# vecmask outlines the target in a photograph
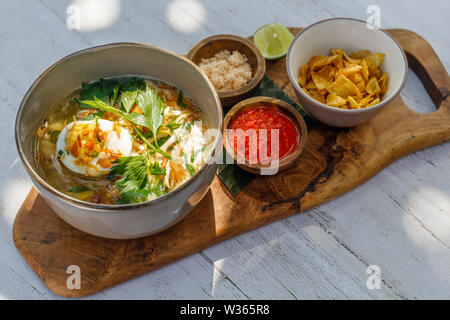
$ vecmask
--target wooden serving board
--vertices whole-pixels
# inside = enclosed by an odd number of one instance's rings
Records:
[[[168,230],[149,237],[133,240],[112,240],[95,237],[79,231],[59,219],[34,188],[33,188],[16,216],[13,231],[13,238],[19,251],[49,289],[59,295],[69,297],[80,297],[98,292],[106,288],[153,270],[218,243],[226,239],[324,203],[358,186],[398,158],[416,151],[450,140],[450,107],[449,96],[450,80],[448,74],[431,47],[423,38],[410,31],[393,28],[390,33],[398,40],[407,54],[409,65],[418,75],[438,108],[433,114],[420,114],[408,108],[399,96],[368,123],[349,129],[337,129],[318,124],[310,131],[307,144],[296,165],[291,169],[272,176],[258,177],[236,196],[232,197],[216,176],[210,190],[196,209],[184,220]],[[267,63],[267,75],[291,97],[296,101],[294,91],[285,71],[285,59]],[[81,289],[67,289],[66,282],[69,275],[66,271],[69,265],[78,265],[81,270]],[[301,29],[290,29],[295,34]]]

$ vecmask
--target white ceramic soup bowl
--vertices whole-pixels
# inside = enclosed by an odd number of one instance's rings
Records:
[[[126,76],[148,77],[161,80],[182,89],[187,96],[193,99],[202,111],[209,129],[222,130],[222,110],[219,98],[207,77],[190,61],[172,52],[155,46],[135,43],[115,43],[91,48],[74,53],[58,61],[48,69],[35,81],[22,100],[17,115],[15,127],[15,135],[18,152],[36,188],[59,217],[76,228],[90,234],[106,238],[127,239],[146,236],[162,231],[182,220],[200,201],[206,193],[215,175],[217,166],[214,160],[215,150],[223,150],[220,134],[215,137],[213,143],[214,149],[206,158],[205,163],[191,179],[178,188],[155,200],[136,204],[118,205],[96,204],[79,200],[62,193],[47,183],[43,177],[39,175],[35,159],[36,130],[54,106],[63,98],[79,87],[82,82],[91,82],[102,78]]]
[[[365,21],[345,18],[335,18],[318,22],[302,30],[294,39],[289,48],[286,61],[286,68],[291,82],[295,89],[296,94],[304,109],[314,117],[320,121],[331,126],[340,127],[348,127],[357,125],[367,121],[381,110],[399,94],[406,80],[408,66],[404,51],[395,39],[387,32],[372,25],[368,25]],[[302,64],[306,64],[313,55],[328,55],[330,48],[336,49],[340,48],[349,53],[355,51],[367,49],[373,52],[380,52],[385,54],[385,58],[380,68],[383,72],[387,72],[389,77],[387,91],[380,103],[368,108],[356,109],[341,109],[328,106],[317,101],[306,94],[301,88],[298,82],[299,69]]]

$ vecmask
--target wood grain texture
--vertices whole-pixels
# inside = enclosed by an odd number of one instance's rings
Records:
[[[62,296],[77,297],[88,295],[155,269],[229,238],[288,216],[300,211],[304,211],[330,200],[359,185],[399,157],[450,139],[450,108],[448,100],[449,77],[429,44],[414,33],[404,30],[390,30],[392,34],[397,38],[408,53],[409,60],[435,101],[441,105],[433,114],[419,114],[406,107],[399,96],[368,123],[351,129],[332,129],[321,124],[310,131],[308,142],[295,167],[272,177],[258,177],[233,199],[228,195],[216,177],[210,190],[197,209],[180,223],[167,231],[147,238],[126,241],[102,239],[85,234],[67,225],[54,214],[35,190],[31,191],[16,218],[13,231],[15,244],[26,260],[50,290]],[[267,74],[294,99],[294,94],[284,69],[284,59],[267,64]],[[66,285],[66,267],[72,264],[78,264],[82,271],[82,290],[67,290]],[[299,29],[292,29],[295,34]]]

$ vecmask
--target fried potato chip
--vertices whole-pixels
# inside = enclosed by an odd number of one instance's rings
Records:
[[[317,59],[315,62],[311,64],[311,69],[312,71],[316,70],[321,67],[331,64],[337,59],[340,57],[337,55],[333,55],[329,57],[325,56],[324,57],[326,58]]]
[[[357,73],[361,71],[362,69],[362,67],[360,65],[356,64],[351,64],[343,68],[338,70],[336,74],[338,74],[336,75],[342,74],[348,77],[349,75]]]
[[[320,60],[325,60],[329,57],[328,56],[322,55],[316,55],[311,57],[309,62],[308,63],[308,64],[310,67],[317,62],[322,61]]]
[[[333,83],[335,75],[334,68],[330,65],[328,65],[321,69],[317,72],[313,71],[311,72],[311,76],[312,80],[317,88],[320,89],[324,89]]]
[[[343,98],[339,96],[333,94],[329,94],[326,98],[326,104],[329,106],[336,107],[340,107],[346,104],[346,100]]]
[[[370,94],[381,92],[381,90],[377,80],[376,77],[371,77],[366,86],[366,92]]]
[[[325,96],[326,95],[328,94],[328,91],[325,89],[317,89],[318,93]]]
[[[309,95],[314,99],[324,104],[326,103],[326,100],[325,95],[320,93],[319,90],[315,89],[311,89],[310,91],[309,89]]]
[[[343,55],[346,60],[350,62],[355,64],[359,64],[361,61],[361,59],[350,58],[345,52],[346,51],[343,51]]]
[[[344,53],[342,49],[336,49],[338,50],[332,49],[330,49],[331,54],[333,55],[337,55],[339,57],[334,59],[333,65],[338,69],[344,68],[345,67],[344,62],[345,64],[343,53]]]
[[[357,59],[361,59],[373,53],[369,50],[360,50],[358,51],[353,52],[349,55],[353,58]]]
[[[327,89],[330,94],[334,94],[339,96],[343,98],[347,98],[350,95],[361,95],[360,91],[356,85],[344,75],[339,75],[334,83],[330,85]]]
[[[313,81],[312,80],[308,82],[304,87],[304,88],[309,89],[317,89],[317,88]]]
[[[316,55],[310,58],[309,62],[301,66],[299,70],[298,82],[307,95],[318,101],[333,107],[345,109],[357,109],[372,106],[380,102],[383,96],[387,91],[388,87],[388,74],[382,72],[379,68],[384,61],[385,55],[379,52],[373,53],[368,50],[362,50],[353,52],[349,55],[341,49],[334,49],[332,48],[329,55]]]
[[[360,82],[365,82],[363,77],[361,73],[359,72],[351,74],[350,74],[347,76],[353,83],[358,84]]]
[[[328,56],[321,55],[317,55],[312,57],[308,63],[310,72],[311,71],[315,69],[314,68],[324,65],[326,65],[326,62],[328,58]]]
[[[388,76],[386,72],[378,79],[379,86],[381,91],[380,92],[383,96],[387,91],[387,86]]]
[[[331,48],[330,51],[331,54],[334,55],[341,55],[343,54],[343,50],[341,49],[337,49]]]
[[[379,83],[381,81],[387,81],[388,77],[388,75],[385,71],[380,78],[378,78]]]
[[[350,108],[353,109],[360,109],[361,107],[359,103],[351,96],[348,96],[347,99],[349,103]]]
[[[377,99],[374,99],[371,103],[366,106],[368,107],[373,106],[379,103],[380,103],[380,99],[379,98],[375,98]]]
[[[382,76],[382,72],[378,69],[376,68],[370,67],[368,68],[369,70],[369,78],[374,77],[378,79]]]
[[[358,101],[359,105],[360,103],[361,108],[363,108],[367,107],[367,106],[371,101],[372,99],[373,101],[373,98],[369,96],[367,96]]]
[[[343,56],[337,56],[339,57],[335,59],[333,63],[333,65],[337,70],[341,69],[345,67],[345,63],[342,57]]]
[[[362,80],[360,81],[358,83],[357,81],[356,85],[361,92],[362,93],[363,93],[367,90],[365,89],[366,87],[365,82]],[[350,77],[350,81],[351,79],[355,84],[355,80],[354,82]],[[361,78],[362,79],[362,78],[363,77],[359,74]]]
[[[364,57],[361,62],[362,71],[361,72],[363,76],[365,81],[367,82],[369,78],[369,71],[367,61]]]
[[[381,53],[374,53],[369,55],[368,55],[365,57],[368,62],[368,67],[377,68],[379,68],[383,61],[384,61],[385,55]]]
[[[301,86],[305,86],[307,82],[309,67],[309,65],[307,64],[303,64],[305,65],[302,65],[299,71],[299,74],[298,81]]]

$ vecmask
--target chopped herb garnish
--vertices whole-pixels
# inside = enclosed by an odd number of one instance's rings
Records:
[[[182,158],[183,156],[185,168],[189,171],[189,172],[192,177],[195,173],[195,169],[193,165],[188,162],[187,154],[183,152]]]
[[[143,189],[131,192],[132,191],[126,192],[124,192],[120,193],[120,197],[118,200],[119,203],[122,204],[139,203],[145,201],[148,195],[149,193],[150,195],[151,189],[150,191],[148,187]]]
[[[177,100],[177,104],[182,107],[185,108],[187,107],[187,105],[184,101],[184,97],[183,92],[182,90],[179,90]]]
[[[140,130],[133,125],[132,126],[133,128],[138,135],[150,148],[151,149],[149,153],[152,154],[155,152],[157,152],[169,159],[172,160],[174,160],[174,158],[166,152],[162,150],[158,147],[156,147],[148,141],[148,139],[144,136]]]
[[[60,158],[63,154],[64,152],[61,150],[59,150],[58,153],[58,158]]]
[[[113,89],[117,82],[112,80],[101,79],[90,84],[82,83],[82,91],[80,95],[80,100],[93,100],[95,97],[105,103],[110,103],[110,97],[113,93]],[[90,106],[82,103],[81,101],[77,100],[79,106],[85,108],[89,108]]]
[[[201,148],[194,151],[191,157],[191,162],[194,162],[195,159],[199,153],[204,151],[206,147],[205,146]]]
[[[121,157],[112,168],[110,174],[108,175],[108,179],[114,179],[119,178],[116,182],[116,187],[118,188],[120,196],[120,202],[123,203],[140,202],[145,200],[149,193],[155,192],[154,193],[159,196],[162,191],[162,187],[157,185],[152,188],[148,182],[153,180],[149,175],[165,175],[166,171],[156,162],[150,162],[145,154],[140,156]]]
[[[132,192],[126,192],[120,193],[120,197],[117,201],[121,204],[139,203],[147,200],[148,195],[153,193],[154,194],[158,197],[160,197],[168,192],[166,188],[161,180],[159,180],[157,184],[153,187],[151,189],[148,185],[144,188],[140,190]]]
[[[96,157],[100,154],[98,152],[94,150],[91,154],[91,157],[95,158]]]
[[[145,134],[143,134],[145,138],[149,139],[153,137],[153,135],[151,131],[146,132]]]
[[[158,140],[158,145],[161,146],[172,136],[170,135],[168,135],[163,137],[159,139]]]
[[[173,132],[173,131],[181,126],[182,125],[175,122],[178,116],[175,116],[171,121],[170,123],[166,125],[169,129],[172,134]]]
[[[193,124],[194,126],[194,123],[200,119],[200,116],[197,116],[193,121],[188,123],[185,125],[185,129],[189,129]]]
[[[75,193],[79,193],[87,191],[91,190],[90,189],[82,185],[78,185],[80,186],[75,186],[69,189],[68,188],[68,192]]]
[[[186,169],[188,170],[191,176],[195,175],[195,169],[193,165],[189,164],[185,164]]]
[[[155,194],[157,197],[161,197],[163,195],[167,193],[167,192],[166,188],[161,180],[152,188],[151,187],[151,192]]]
[[[134,77],[127,77],[119,80],[115,79],[102,79],[88,84],[84,83],[82,85],[82,91],[80,95],[80,100],[76,100],[78,101],[80,107],[88,108],[91,106],[83,104],[82,100],[94,100],[94,97],[108,104],[113,105],[115,104],[118,94],[128,91],[132,91],[145,88],[145,82],[141,79]]]
[[[58,137],[61,131],[59,130],[51,130],[47,131],[47,133],[50,137],[50,141],[55,144],[56,144]]]
[[[112,167],[110,172],[107,179],[121,178],[115,183],[121,193],[128,192],[135,192],[139,190],[144,188],[147,183],[147,170],[148,160],[146,155],[136,156],[122,157],[116,161],[116,164]]]
[[[119,80],[120,88],[120,92],[123,93],[129,91],[144,90],[146,86],[145,81],[142,79],[135,77],[124,77]]]
[[[154,162],[149,165],[149,170],[150,174],[155,175],[166,175],[166,170],[160,166],[158,162]]]

